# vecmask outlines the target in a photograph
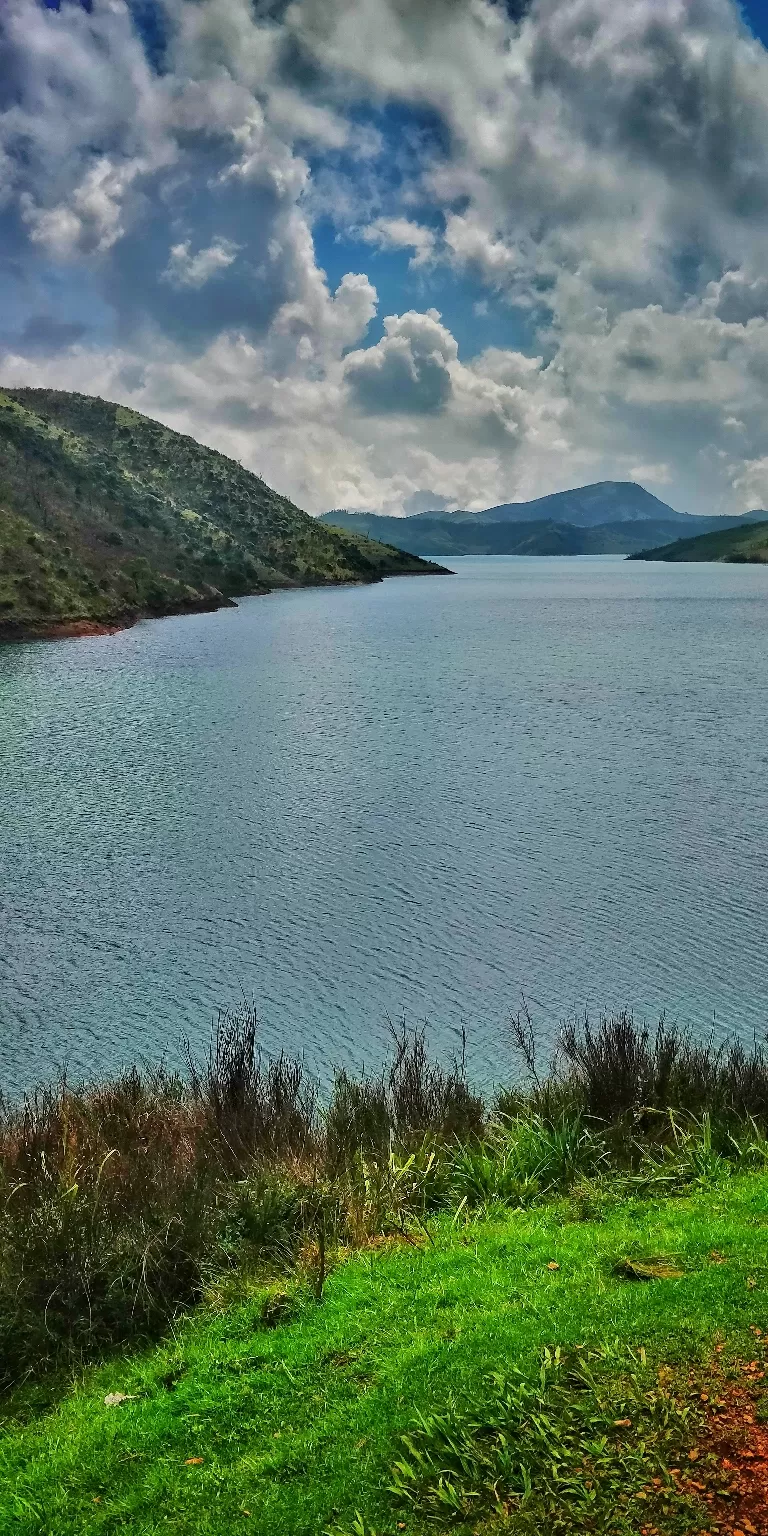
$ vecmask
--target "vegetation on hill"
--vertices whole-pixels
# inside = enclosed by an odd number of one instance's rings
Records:
[[[581,527],[558,521],[489,521],[480,514],[458,514],[401,518],[362,514],[334,513],[323,518],[327,525],[350,531],[359,527],[371,537],[382,539],[415,552],[448,558],[469,555],[529,555],[568,556],[590,554],[629,554],[648,545],[649,540],[662,541],[676,537],[678,524],[671,522],[645,522],[625,520],[592,526]]]
[[[0,1321],[5,1367],[16,1383],[0,1402],[0,1532],[52,1536],[123,1530],[221,1536],[242,1528],[267,1536],[423,1536],[434,1530],[497,1535],[689,1536],[721,1529],[762,1533],[762,1383],[766,1366],[764,1225],[768,1185],[768,1060],[762,1050],[699,1045],[672,1027],[649,1032],[624,1015],[564,1031],[559,1069],[539,1079],[527,1019],[515,1021],[516,1040],[531,1069],[530,1082],[485,1104],[468,1088],[460,1061],[444,1068],[428,1060],[421,1034],[400,1034],[393,1064],[382,1076],[355,1080],[341,1072],[324,1110],[297,1062],[258,1060],[252,1017],[222,1020],[208,1062],[179,1077],[132,1073],[90,1089],[58,1087],[4,1113],[0,1134]],[[198,1311],[149,1344],[196,1297]],[[82,1362],[95,1354],[105,1358],[82,1376]]]
[[[234,461],[126,408],[87,396],[56,391],[20,389],[0,392],[0,639],[46,632],[87,620],[106,626],[131,622],[135,617],[216,608],[239,596],[283,586],[377,580],[386,575],[435,571],[435,567],[357,534],[344,534],[319,524]]]
[[[768,521],[761,521],[736,528],[707,533],[695,538],[678,539],[658,547],[647,547],[629,557],[633,559],[675,562],[703,562],[768,564]]]

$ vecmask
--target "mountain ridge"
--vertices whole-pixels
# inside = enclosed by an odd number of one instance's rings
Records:
[[[505,522],[550,521],[567,523],[577,527],[591,527],[609,523],[653,520],[675,522],[687,518],[688,514],[679,513],[636,482],[604,481],[549,494],[529,501],[499,504],[470,515],[490,523]]]
[[[378,581],[387,574],[435,573],[442,569],[407,553],[369,540],[362,531],[324,527],[235,461],[126,407],[72,391],[0,389],[0,640],[121,628],[140,618],[234,606],[234,598],[282,587]]]
[[[659,545],[674,541],[693,525],[698,533],[733,528],[757,520],[761,514],[748,513],[740,517],[697,516],[678,512],[634,482],[608,481],[557,493],[528,502],[503,504],[476,512],[424,512],[401,518],[373,513],[328,512],[319,519],[324,524],[365,533],[422,555],[457,556],[464,554],[572,554],[603,553],[630,554],[648,547],[651,542]]]

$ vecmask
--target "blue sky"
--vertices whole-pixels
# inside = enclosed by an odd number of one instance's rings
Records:
[[[234,455],[313,513],[338,505],[401,512],[428,505],[481,507],[603,478],[634,479],[685,511],[736,511],[768,504],[768,278],[768,0],[638,0],[629,8],[608,0],[294,0],[4,0],[0,23],[0,376],[10,382],[77,388],[126,402]]]
[[[741,7],[744,17],[755,36],[764,42],[768,41],[768,6],[764,0],[745,0]]]

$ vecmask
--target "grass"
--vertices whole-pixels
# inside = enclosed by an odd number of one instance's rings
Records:
[[[62,1080],[0,1110],[0,1387],[86,1364],[112,1350],[157,1339],[220,1278],[304,1270],[317,1297],[337,1260],[381,1237],[413,1237],[439,1211],[458,1219],[492,1205],[525,1208],[571,1191],[580,1180],[611,1176],[614,1188],[663,1195],[738,1169],[768,1168],[768,1060],[761,1047],[697,1045],[662,1023],[654,1033],[623,1015],[567,1028],[562,1035],[562,1061],[540,1080],[528,1021],[515,1021],[515,1032],[529,1071],[529,1083],[486,1103],[466,1081],[463,1059],[442,1065],[429,1058],[423,1032],[393,1030],[393,1058],[378,1076],[354,1079],[341,1071],[326,1102],[299,1062],[283,1056],[266,1062],[259,1053],[255,1015],[249,1010],[220,1018],[206,1062],[189,1061],[185,1072],[128,1070],[110,1082],[76,1086]]]
[[[619,1197],[604,1182],[581,1188],[571,1199],[522,1211],[491,1207],[471,1221],[442,1214],[428,1222],[428,1237],[359,1252],[333,1270],[318,1306],[300,1277],[276,1291],[246,1281],[226,1283],[156,1348],[91,1369],[42,1414],[22,1392],[6,1402],[7,1417],[0,1443],[0,1531],[26,1536],[78,1536],[82,1532],[184,1533],[219,1536],[240,1530],[271,1536],[471,1530],[638,1532],[653,1517],[663,1534],[711,1529],[696,1491],[670,1475],[700,1435],[700,1390],[715,1357],[728,1366],[756,1350],[752,1329],[768,1322],[768,1176],[718,1176],[675,1199]],[[624,1260],[663,1255],[679,1276],[642,1283],[625,1278]],[[126,1394],[119,1404],[104,1403],[110,1393]]]
[[[696,1042],[662,1021],[654,1031],[624,1015],[568,1025],[553,1066],[539,1074],[532,1025],[525,1013],[512,1022],[511,1039],[528,1076],[487,1103],[468,1085],[462,1057],[446,1064],[430,1059],[423,1032],[395,1028],[392,1059],[377,1076],[339,1075],[325,1100],[297,1060],[261,1057],[253,1012],[220,1018],[208,1056],[179,1072],[134,1070],[92,1086],[55,1083],[0,1112],[0,1530],[61,1536],[82,1531],[223,1533],[239,1528],[298,1536],[392,1536],[397,1532],[592,1532],[600,1536],[684,1536],[715,1528],[712,1504],[726,1494],[706,1480],[720,1463],[707,1451],[701,1482],[680,1475],[697,1438],[715,1434],[701,1392],[713,1399],[740,1358],[762,1349],[768,1275],[768,1055],[763,1047]]]
[[[486,1108],[467,1086],[460,1062],[446,1068],[430,1061],[419,1032],[394,1032],[394,1059],[381,1077],[354,1082],[340,1073],[329,1104],[320,1109],[316,1089],[299,1062],[282,1056],[267,1063],[259,1054],[254,1013],[220,1018],[206,1063],[189,1060],[186,1074],[131,1069],[112,1081],[71,1087],[64,1079],[0,1111],[0,1386],[68,1364],[70,1369],[112,1347],[158,1336],[181,1310],[199,1300],[211,1278],[229,1270],[311,1262],[318,1295],[335,1252],[418,1221],[420,1212],[450,1199],[453,1155],[464,1137],[477,1141],[485,1126]]]

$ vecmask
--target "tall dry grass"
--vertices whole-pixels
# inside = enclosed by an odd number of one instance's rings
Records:
[[[493,1202],[524,1205],[590,1180],[625,1178],[658,1191],[695,1179],[718,1177],[738,1159],[768,1165],[768,1055],[761,1044],[702,1042],[663,1020],[652,1030],[625,1013],[564,1025],[553,1061],[539,1073],[532,1020],[524,1012],[512,1021],[511,1087],[489,1104],[468,1083],[463,1056],[444,1064],[430,1057],[423,1030],[393,1029],[391,1058],[379,1075],[357,1077],[340,1070],[325,1102],[301,1062],[284,1055],[270,1061],[259,1051],[257,1019],[249,1009],[219,1018],[206,1059],[187,1058],[183,1071],[129,1069],[109,1081],[74,1086],[63,1078],[15,1103],[0,1103],[0,1383],[96,1356],[108,1348],[156,1336],[229,1268],[303,1265],[320,1296],[334,1252],[383,1232],[407,1232],[438,1209],[473,1210]]]

